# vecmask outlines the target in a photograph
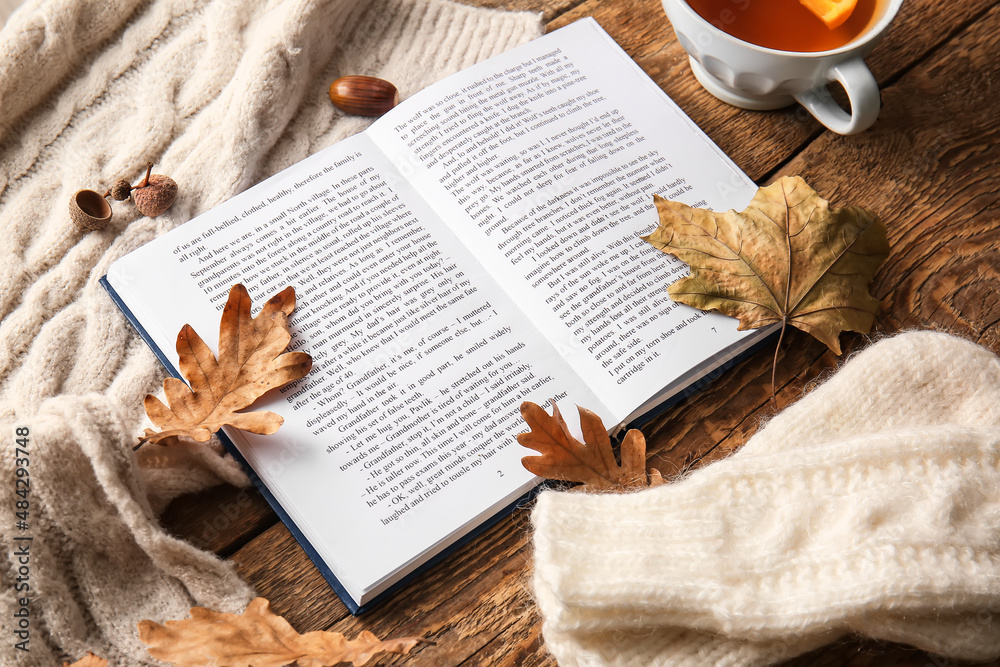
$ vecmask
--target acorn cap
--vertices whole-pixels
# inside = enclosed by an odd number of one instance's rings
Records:
[[[177,183],[170,177],[159,174],[151,174],[146,185],[131,187],[131,195],[134,203],[139,211],[144,215],[151,217],[157,216],[168,210],[175,200],[178,190]]]
[[[77,227],[84,231],[93,231],[103,229],[110,222],[112,215],[111,207],[108,201],[96,191],[84,189],[76,192],[71,198],[69,206],[70,216]]]

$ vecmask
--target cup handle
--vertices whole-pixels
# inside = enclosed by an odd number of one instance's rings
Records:
[[[795,95],[795,99],[801,104],[818,120],[832,131],[845,135],[861,132],[871,126],[877,118],[880,108],[880,101],[878,85],[870,71],[861,58],[855,58],[831,66],[827,72],[828,80],[837,80],[844,88],[850,101],[851,114],[847,114],[833,99],[825,86],[819,86],[803,93]]]

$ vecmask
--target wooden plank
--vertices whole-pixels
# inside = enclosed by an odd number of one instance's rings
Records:
[[[277,516],[260,493],[254,488],[241,489],[228,485],[221,485],[199,493],[182,496],[174,500],[161,515],[160,521],[168,531],[183,538],[199,548],[211,551],[221,556],[228,556],[253,538],[278,521]]]
[[[964,22],[946,13],[938,0],[916,0],[894,39],[906,62],[879,55],[872,58],[873,68],[886,85],[882,118],[873,130],[851,138],[808,132],[798,134],[808,145],[780,171],[801,174],[836,205],[859,204],[877,208],[888,222],[893,253],[874,284],[883,308],[877,322],[879,332],[890,333],[905,327],[930,326],[960,332],[1000,351],[1000,305],[995,297],[1000,281],[1000,231],[997,224],[1000,150],[993,112],[1000,102],[1000,90],[989,84],[1000,69],[992,56],[1000,45],[1000,10],[976,13],[991,2],[950,6],[959,17],[980,16],[943,48],[929,36],[946,34]],[[413,657],[382,657],[377,664],[436,665],[553,665],[540,641],[537,617],[530,604],[527,522],[524,512],[492,528],[370,614],[357,618],[349,617],[282,525],[273,526],[232,556],[241,572],[301,631],[329,627],[352,635],[365,628],[381,636],[424,635],[440,643],[420,648]],[[742,363],[702,393],[669,411],[646,430],[657,464],[666,475],[717,458],[738,447],[775,408],[770,403],[770,353],[764,351]],[[730,111],[733,126],[718,122],[710,134],[754,148],[745,155],[762,175],[796,152],[798,144],[778,134],[792,112],[757,114]],[[779,407],[798,395],[805,384],[837,363],[822,345],[794,332],[779,359]],[[922,652],[870,643],[847,642],[793,661],[792,665],[914,665],[939,664]],[[660,68],[673,48],[678,78],[690,75],[670,36],[648,47],[641,45],[646,24],[629,27],[638,15],[626,13],[642,6],[647,13],[655,3],[625,2],[609,5],[591,2],[580,8],[617,16],[617,28],[640,57]],[[708,94],[692,87],[686,104],[709,120],[714,116]],[[864,343],[860,336],[846,336],[847,348]],[[939,25],[922,28],[919,21],[939,20]],[[765,144],[765,156],[758,157],[758,144]],[[927,62],[912,65],[930,52]]]
[[[550,31],[585,16],[594,16],[608,32],[696,123],[752,178],[759,181],[820,133],[831,134],[798,105],[779,111],[757,112],[741,110],[719,101],[703,90],[691,73],[686,54],[680,46],[658,0],[622,0],[611,3],[600,0],[590,0],[549,23]],[[885,38],[867,59],[876,78],[884,86],[940,46],[944,36],[970,23],[995,4],[995,0],[970,0],[960,3],[943,0],[906,0]],[[883,118],[874,129],[890,127]]]
[[[851,138],[824,136],[810,145],[782,171],[803,174],[838,203],[880,204],[890,227],[893,254],[874,285],[885,306],[877,327],[885,334],[910,326],[933,327],[964,333],[997,350],[1000,309],[995,295],[1000,284],[1000,228],[996,212],[1000,207],[1000,175],[994,165],[1000,162],[1000,143],[993,113],[1000,101],[1000,89],[986,85],[1000,70],[992,55],[1000,48],[1000,9],[994,8],[955,40],[885,91],[887,112],[879,129]],[[680,467],[691,450],[678,449],[692,437],[715,456],[736,448],[773,409],[765,398],[769,381],[770,355],[760,354],[735,369],[714,386],[657,422],[649,439],[657,449],[665,449],[664,461]],[[789,665],[909,665],[922,667],[942,663],[931,655],[905,647],[849,640],[796,659]],[[537,628],[527,611],[484,648],[469,664],[552,664],[538,642]],[[835,362],[825,349],[802,334],[794,334],[781,360],[784,402],[814,376],[827,372]],[[860,336],[848,336],[851,345],[864,343]]]
[[[510,625],[472,658],[460,663],[463,666],[489,665],[493,667],[554,667],[558,664],[545,648],[541,633],[541,618],[530,599],[525,594],[525,604],[521,609],[521,613],[513,617]]]
[[[527,603],[526,559],[522,554],[527,544],[528,512],[520,510],[448,556],[446,560],[372,611],[357,618],[350,615],[283,524],[277,524],[250,542],[231,558],[241,575],[257,588],[258,593],[272,601],[272,610],[283,616],[300,632],[322,629],[331,629],[353,637],[364,628],[381,637],[419,635],[437,643],[416,649],[424,664],[458,664],[476,653],[515,618]],[[384,656],[385,664],[394,664],[392,656]]]
[[[385,664],[457,665],[471,659],[471,664],[491,664],[479,660],[479,652],[525,611],[528,605],[530,568],[525,555],[528,540],[526,512],[521,511],[512,518],[501,522],[443,562],[425,577],[387,601],[386,605],[360,617],[348,617],[332,628],[351,636],[363,629],[368,629],[380,636],[406,636],[415,634],[433,640],[436,644],[419,648],[410,659],[385,658]]]
[[[240,575],[256,589],[258,594],[268,599],[274,612],[285,617],[300,633],[325,628],[347,615],[347,610],[283,523],[277,523],[253,539],[230,557]]]

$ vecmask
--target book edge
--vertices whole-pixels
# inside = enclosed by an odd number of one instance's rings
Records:
[[[363,602],[353,598],[275,496],[256,473],[228,435],[220,430],[217,434],[224,447],[242,467],[248,477],[295,539],[320,573],[341,600],[349,613],[356,616],[374,608],[403,588],[422,576],[452,553],[532,500],[546,485],[543,481],[478,524],[472,529],[436,553],[371,599]],[[98,281],[126,319],[147,345],[171,376],[184,380],[181,375],[156,344],[104,275]]]
[[[361,607],[346,590],[285,510],[248,463],[228,436],[222,430],[216,434],[226,449],[242,467],[255,486],[306,553],[351,614],[360,613]],[[134,315],[108,280],[106,275],[98,280],[115,304],[165,368],[170,375],[183,380],[182,376],[166,357]]]

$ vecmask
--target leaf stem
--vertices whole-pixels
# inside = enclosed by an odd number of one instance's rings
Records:
[[[771,398],[773,406],[777,409],[775,384],[776,386],[776,371],[778,356],[787,326],[787,316],[782,318],[782,326],[778,341],[776,346],[772,364],[771,389]]]
[[[793,278],[792,273],[793,266],[792,257],[790,207],[788,203],[788,196],[782,184],[782,193],[785,205],[785,235],[787,262],[787,277],[785,287],[785,298],[782,316],[782,328],[776,348],[772,364],[771,395],[772,404],[777,411],[776,391],[775,387],[776,381],[776,368],[781,344],[787,327],[791,287]]]

